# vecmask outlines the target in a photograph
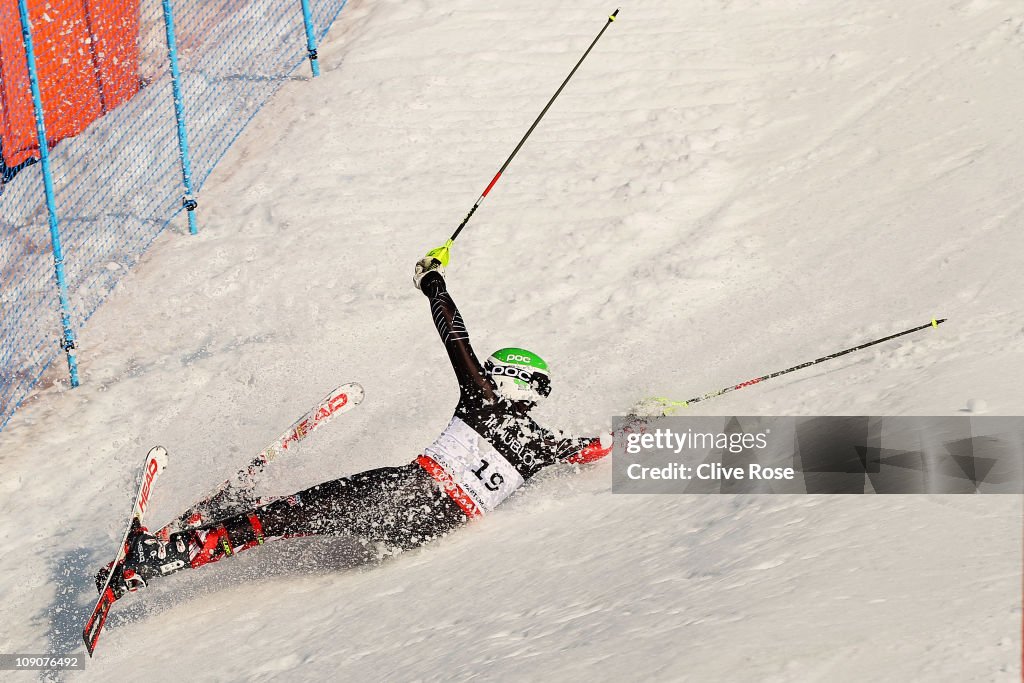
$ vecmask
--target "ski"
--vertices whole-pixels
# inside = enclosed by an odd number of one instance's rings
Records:
[[[117,598],[110,584],[118,566],[126,557],[128,540],[134,530],[142,526],[148,507],[154,484],[158,476],[167,467],[168,455],[164,448],[159,446],[151,449],[147,455],[140,478],[138,489],[132,509],[132,513],[115,557],[91,614],[84,627],[83,636],[89,656],[93,655],[100,635],[111,607]]]
[[[259,502],[252,494],[260,474],[268,463],[280,456],[336,415],[349,411],[361,402],[365,392],[359,383],[347,383],[336,388],[296,421],[283,433],[257,454],[255,458],[232,477],[224,481],[162,529],[157,535],[164,538],[173,532],[200,526],[205,522],[230,514],[243,506],[254,505]]]

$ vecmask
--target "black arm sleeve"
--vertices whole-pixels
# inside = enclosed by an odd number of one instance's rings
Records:
[[[496,390],[472,349],[464,322],[453,300],[447,291],[443,276],[435,272],[426,274],[421,282],[421,289],[430,301],[432,317],[438,332],[445,346],[464,398],[470,397],[491,402],[497,400]]]

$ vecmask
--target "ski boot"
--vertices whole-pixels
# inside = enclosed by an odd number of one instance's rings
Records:
[[[189,546],[184,533],[171,535],[166,541],[148,533],[147,529],[136,522],[131,531],[125,544],[125,557],[115,566],[113,562],[98,571],[96,578],[97,591],[101,593],[109,575],[110,579],[109,584],[117,600],[126,593],[136,591],[147,586],[152,578],[169,574],[189,566]]]

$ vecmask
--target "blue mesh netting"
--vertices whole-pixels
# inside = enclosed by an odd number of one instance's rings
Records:
[[[126,13],[137,18],[137,52],[138,90],[130,99],[92,121],[79,134],[59,140],[50,151],[73,328],[79,330],[154,239],[182,209],[183,185],[162,6],[160,0],[107,0],[106,6],[121,5],[120,28]],[[174,0],[173,7],[194,188],[198,192],[214,167],[253,116],[298,66],[308,65],[301,0]],[[5,165],[0,206],[0,430],[52,362],[62,354],[59,307],[40,163],[15,171]],[[59,48],[79,55],[98,44],[74,32],[73,22],[60,14],[66,7],[91,3],[47,2],[31,13],[37,60],[63,64],[77,62],[39,53],[56,47],[57,39],[39,42],[36,33],[64,20],[69,29],[56,31],[64,44]],[[12,35],[21,36],[16,0],[1,0],[0,7],[1,46],[2,74],[10,74]],[[310,0],[317,40],[323,38],[347,0]],[[9,77],[2,84],[7,102],[19,90],[28,98],[28,82]],[[93,8],[88,35],[103,25],[103,8]],[[0,140],[10,152],[9,140]],[[47,136],[54,139],[48,122]]]

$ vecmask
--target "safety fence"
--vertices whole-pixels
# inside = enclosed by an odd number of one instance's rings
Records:
[[[0,230],[0,430],[57,357],[66,355],[71,387],[78,384],[75,335],[157,236],[182,211],[187,210],[191,232],[201,225],[200,190],[217,163],[263,104],[305,62],[317,75],[316,46],[336,19],[347,0],[0,0]],[[41,127],[48,145],[39,146]]]

